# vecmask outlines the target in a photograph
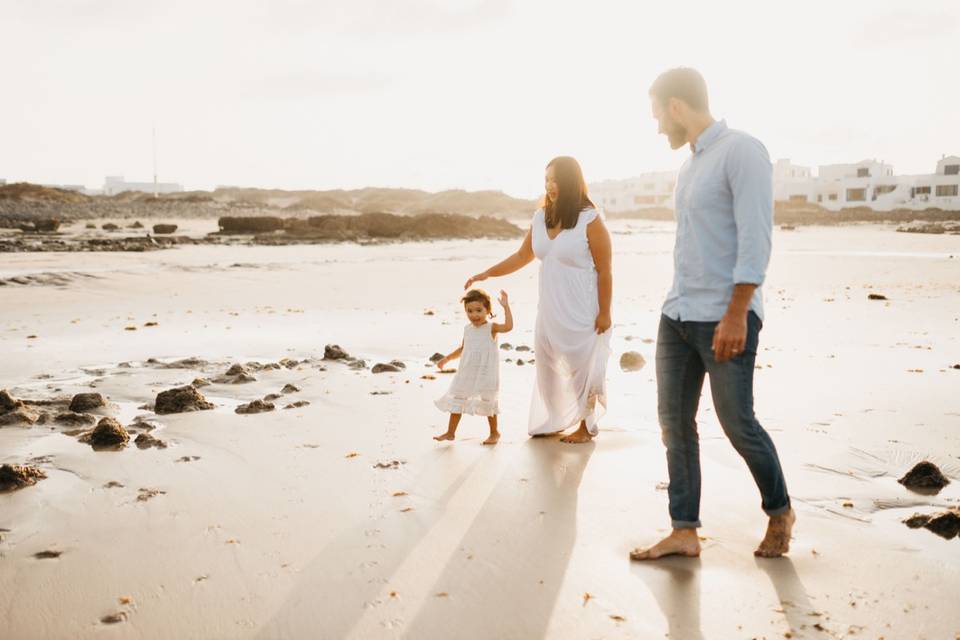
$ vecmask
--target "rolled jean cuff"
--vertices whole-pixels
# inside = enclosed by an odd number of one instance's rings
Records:
[[[782,515],[790,511],[791,507],[791,503],[788,501],[786,505],[775,509],[764,509],[764,511],[768,516],[773,517]]]
[[[700,528],[703,526],[699,520],[695,521],[684,521],[672,520],[671,525],[673,529],[693,529]]]

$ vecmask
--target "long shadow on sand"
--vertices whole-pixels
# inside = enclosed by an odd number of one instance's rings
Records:
[[[765,559],[755,558],[756,565],[768,576],[776,591],[777,596],[792,634],[797,637],[814,624],[822,621],[819,615],[789,556],[775,559]]]
[[[659,560],[632,564],[631,572],[646,584],[657,601],[668,624],[668,637],[686,640],[702,640],[700,604],[700,574],[701,562],[700,558],[667,557]]]
[[[444,568],[432,591],[450,595],[427,599],[406,631],[404,637],[423,639],[442,638],[544,638],[547,630],[575,542],[578,489],[595,444],[565,445],[552,438],[537,438],[526,441],[513,464],[496,486],[461,541],[458,551]]]
[[[344,639],[374,603],[392,574],[396,571],[434,525],[444,517],[448,503],[472,474],[496,470],[496,461],[488,456],[481,456],[463,468],[440,496],[433,500],[430,508],[416,511],[416,517],[397,517],[396,506],[388,504],[372,513],[372,517],[362,525],[345,530],[299,571],[302,576],[280,609],[258,631],[255,637],[263,639],[292,638]],[[439,479],[432,477],[441,475],[439,468],[430,468],[414,484],[424,485],[441,484]],[[436,460],[441,466],[448,455],[448,450],[440,450]]]

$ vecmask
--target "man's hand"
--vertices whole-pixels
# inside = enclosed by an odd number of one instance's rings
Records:
[[[716,362],[724,362],[741,354],[744,350],[747,334],[747,314],[733,314],[729,312],[722,317],[715,330],[712,343],[712,348]]]

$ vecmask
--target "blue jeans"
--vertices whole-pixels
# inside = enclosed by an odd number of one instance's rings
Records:
[[[753,400],[753,377],[761,320],[752,310],[748,316],[748,329],[744,352],[723,363],[717,362],[712,351],[712,341],[717,322],[700,322],[678,321],[662,315],[659,327],[656,355],[656,369],[658,389],[658,410],[667,457],[669,480],[669,508],[673,528],[700,528],[699,512],[701,491],[701,476],[696,415],[705,375],[709,375],[714,406],[723,431],[746,463],[760,492],[762,509],[770,516],[783,514],[790,509],[790,501],[777,452],[773,442],[754,415]]]

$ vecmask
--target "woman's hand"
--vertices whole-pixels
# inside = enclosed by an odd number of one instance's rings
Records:
[[[467,280],[464,286],[464,290],[468,289],[476,282],[485,280],[489,277],[487,272],[482,272],[471,277]]]
[[[611,317],[609,313],[599,313],[595,321],[595,328],[597,334],[601,334],[607,331],[612,326],[612,322]]]
[[[439,370],[443,371],[449,362],[447,358],[442,358],[444,359],[439,360],[436,364]]]

